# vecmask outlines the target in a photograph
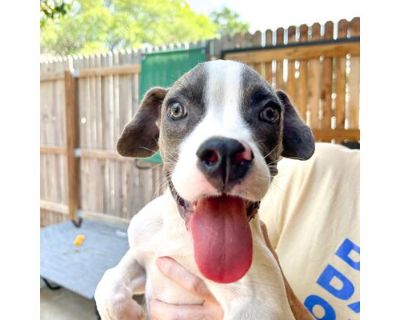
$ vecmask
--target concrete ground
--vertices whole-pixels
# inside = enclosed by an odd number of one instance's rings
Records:
[[[96,320],[98,319],[95,312],[95,303],[80,296],[66,289],[62,288],[58,290],[51,290],[46,287],[42,287],[40,294],[40,320]]]

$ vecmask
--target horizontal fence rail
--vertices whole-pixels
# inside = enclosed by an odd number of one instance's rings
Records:
[[[225,59],[237,60],[247,64],[266,63],[274,61],[281,61],[285,60],[289,61],[296,60],[305,60],[314,59],[322,57],[342,57],[348,54],[356,56],[359,56],[360,50],[359,39],[350,42],[348,41],[343,41],[307,43],[307,45],[301,45],[301,43],[294,45],[271,46],[267,48],[228,50],[223,52],[222,54]]]
[[[275,88],[285,90],[303,118],[311,127],[317,140],[336,142],[360,140],[359,121],[360,45],[360,21],[358,17],[350,21],[342,20],[335,24],[330,21],[324,24],[303,25],[260,32],[230,35],[217,39],[190,44],[181,44],[135,51],[118,52],[103,55],[66,57],[41,62],[41,88],[41,146],[40,150],[41,180],[41,226],[56,223],[69,219],[78,220],[78,216],[110,222],[126,222],[147,203],[162,192],[165,184],[160,165],[148,164],[118,155],[115,149],[116,142],[124,126],[138,109],[140,95],[139,85],[142,59],[145,54],[167,50],[183,50],[196,47],[207,48],[208,59],[228,59],[240,61],[252,67]]]

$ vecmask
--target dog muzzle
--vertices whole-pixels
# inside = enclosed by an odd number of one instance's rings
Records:
[[[229,283],[237,281],[245,275],[250,267],[252,262],[252,237],[249,222],[256,214],[259,206],[259,202],[251,202],[236,196],[231,196],[223,193],[221,196],[205,197],[200,199],[193,203],[182,198],[177,192],[170,178],[167,175],[167,179],[170,190],[178,205],[178,209],[185,222],[187,229],[191,233],[193,241],[195,261],[201,273],[207,278],[215,282],[222,283]]]

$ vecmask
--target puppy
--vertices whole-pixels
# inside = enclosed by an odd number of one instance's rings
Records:
[[[125,127],[117,145],[118,153],[128,157],[148,157],[159,149],[163,159],[163,169],[169,186],[164,194],[151,202],[132,218],[128,231],[130,249],[117,266],[107,271],[96,288],[95,299],[102,319],[141,319],[146,314],[132,298],[133,294],[145,293],[146,301],[155,298],[171,304],[202,304],[198,297],[190,294],[162,275],[155,264],[156,257],[171,256],[190,271],[202,278],[224,310],[224,319],[269,319],[273,320],[312,319],[296,298],[285,280],[271,245],[267,247],[257,212],[258,206],[277,172],[277,162],[281,156],[305,160],[311,157],[314,151],[314,139],[311,131],[300,118],[284,92],[275,90],[252,69],[238,62],[217,60],[200,64],[184,75],[170,89],[154,88],[148,91],[132,121]]]

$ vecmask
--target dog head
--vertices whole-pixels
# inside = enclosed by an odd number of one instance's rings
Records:
[[[148,157],[159,149],[163,159],[164,169],[172,192],[175,196],[182,215],[187,222],[195,242],[204,243],[203,247],[195,248],[196,260],[204,275],[218,282],[230,282],[240,278],[251,260],[252,256],[227,275],[219,269],[215,275],[215,266],[209,265],[211,260],[218,259],[203,251],[220,251],[221,243],[228,239],[219,239],[215,242],[216,248],[212,248],[212,242],[196,238],[213,237],[218,238],[222,227],[228,235],[237,233],[235,237],[230,236],[231,246],[244,248],[231,251],[227,249],[223,252],[225,267],[231,269],[229,255],[249,255],[250,241],[247,221],[268,189],[273,176],[277,173],[277,162],[281,156],[305,160],[311,157],[314,151],[314,139],[311,131],[301,119],[284,91],[276,91],[257,73],[249,67],[238,62],[217,60],[200,64],[184,75],[169,89],[153,88],[147,92],[133,120],[126,126],[117,144],[117,150],[122,156],[139,157]],[[205,226],[212,228],[217,225],[214,236],[204,230]]]

